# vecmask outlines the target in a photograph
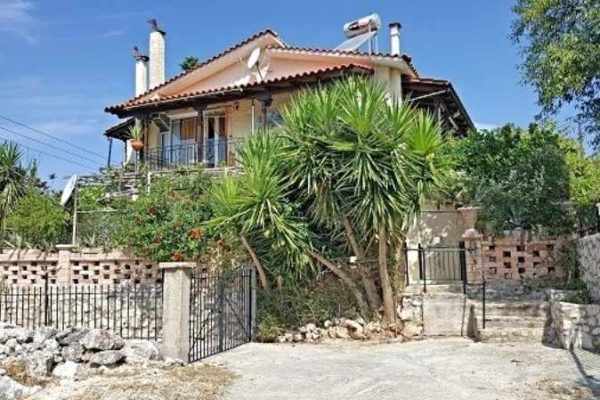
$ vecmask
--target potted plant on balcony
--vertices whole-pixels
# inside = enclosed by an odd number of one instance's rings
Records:
[[[144,144],[142,140],[143,134],[142,130],[140,126],[136,124],[136,125],[133,126],[129,128],[129,134],[132,148],[137,152],[144,148]]]

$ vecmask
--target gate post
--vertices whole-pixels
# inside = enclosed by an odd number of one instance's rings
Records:
[[[196,264],[192,262],[168,262],[166,263],[159,263],[159,267],[163,272],[163,313],[162,317],[163,323],[163,329],[161,351],[163,356],[181,360],[185,362],[189,361],[190,339],[190,309],[191,289],[192,271]]]

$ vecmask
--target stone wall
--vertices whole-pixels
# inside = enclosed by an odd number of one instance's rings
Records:
[[[119,284],[123,282],[140,283],[151,283],[160,282],[161,277],[157,264],[140,259],[122,251],[106,251],[91,249],[84,249],[78,250],[63,249],[53,252],[46,252],[38,250],[6,250],[0,253],[0,280],[9,285],[29,286],[34,285],[43,285],[46,272],[48,277],[48,283],[53,285],[80,284]]]
[[[577,255],[580,271],[582,278],[588,289],[592,299],[596,303],[600,303],[600,234],[595,234],[576,240]]]
[[[600,351],[600,305],[584,305],[556,301],[558,302],[551,302],[550,309],[551,317],[550,328],[547,332],[546,337],[546,341],[550,343],[561,347],[565,349],[580,348],[592,351]]]

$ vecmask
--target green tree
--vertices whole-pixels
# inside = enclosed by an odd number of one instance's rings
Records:
[[[467,202],[472,201],[482,206],[482,218],[493,231],[509,230],[520,227],[525,229],[558,231],[569,228],[570,224],[564,204],[570,199],[570,173],[563,148],[563,140],[553,127],[542,128],[534,124],[527,129],[523,129],[510,125],[494,130],[474,132],[466,138],[455,143],[455,152],[457,168],[464,173],[464,182]]]
[[[185,71],[189,71],[194,69],[198,67],[199,63],[200,63],[198,58],[194,56],[188,56],[184,58],[184,60],[180,63],[180,67]]]
[[[70,219],[69,215],[60,204],[56,197],[43,192],[38,189],[32,189],[23,197],[18,202],[14,209],[7,218],[6,225],[7,229],[12,233],[13,237],[22,243],[26,243],[29,247],[36,248],[51,248],[63,241],[68,240],[68,231]]]
[[[600,60],[600,5],[597,0],[518,0],[513,10],[517,17],[513,25],[512,39],[521,46],[524,59],[522,65],[524,80],[535,88],[539,102],[545,112],[553,113],[557,111],[565,104],[575,104],[578,120],[586,125],[588,131],[594,135],[594,143],[597,147],[600,143]]]
[[[389,272],[390,247],[398,248],[411,220],[418,211],[423,197],[439,185],[447,164],[440,156],[444,145],[439,124],[429,116],[393,101],[389,102],[384,87],[372,80],[355,78],[337,82],[332,85],[301,92],[284,111],[282,133],[256,135],[245,145],[240,157],[244,174],[221,188],[219,206],[215,214],[223,221],[236,221],[233,225],[237,232],[248,233],[292,254],[305,254],[336,276],[354,296],[362,314],[377,313],[382,303],[385,321],[392,322],[395,317],[393,290]],[[359,284],[348,264],[351,255],[358,259]],[[377,271],[371,270],[373,256],[377,261]]]

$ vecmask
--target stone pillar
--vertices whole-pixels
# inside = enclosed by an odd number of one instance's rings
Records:
[[[72,251],[74,247],[72,244],[66,244],[64,245],[56,245],[58,252],[56,283],[59,284],[70,284],[72,272],[71,263],[70,258],[71,260]]]
[[[481,283],[484,279],[482,265],[482,245],[483,235],[476,230],[475,226],[477,219],[477,215],[480,209],[479,207],[462,207],[457,209],[461,215],[465,229],[465,231],[462,237],[465,242],[465,247],[467,251],[466,258],[467,266],[467,281],[470,283]]]
[[[187,362],[189,357],[190,341],[189,335],[190,317],[190,302],[192,271],[196,264],[191,262],[169,262],[165,263],[159,263],[159,268],[164,272],[163,291],[163,337],[161,349],[163,356],[181,360]]]

